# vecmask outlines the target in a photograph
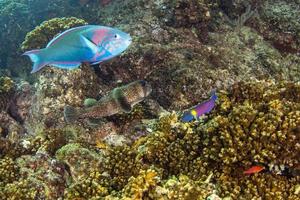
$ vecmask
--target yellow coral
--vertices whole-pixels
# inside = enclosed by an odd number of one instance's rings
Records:
[[[151,189],[155,187],[159,181],[160,179],[156,171],[152,169],[147,169],[149,170],[141,170],[138,175],[137,177],[133,177],[129,178],[129,183],[124,187],[123,192],[125,196],[124,197],[125,199],[128,198],[135,200],[140,200],[144,199],[145,196],[147,196]]]

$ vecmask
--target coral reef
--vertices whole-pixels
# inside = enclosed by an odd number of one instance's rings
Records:
[[[22,191],[31,196],[23,198],[43,197],[63,197],[67,199],[97,199],[101,198],[116,199],[156,199],[162,197],[169,199],[194,199],[217,198],[248,199],[262,198],[283,199],[297,199],[297,185],[300,177],[296,174],[287,175],[273,172],[256,174],[251,176],[243,174],[244,170],[256,163],[262,163],[268,165],[283,165],[290,169],[295,169],[299,168],[298,156],[300,151],[299,147],[300,105],[300,85],[290,82],[281,82],[276,84],[270,81],[237,82],[230,90],[218,92],[218,105],[206,118],[196,122],[186,123],[180,122],[180,116],[175,112],[169,113],[163,112],[158,119],[145,123],[147,134],[140,136],[130,143],[114,145],[105,141],[93,143],[88,140],[82,140],[90,132],[82,130],[79,132],[68,127],[43,131],[38,135],[25,138],[18,144],[7,143],[8,147],[0,147],[6,157],[1,158],[2,172],[6,175],[2,177],[0,186],[5,188],[2,192],[4,196]],[[34,180],[44,174],[38,182]]]
[[[18,167],[21,169],[19,171],[20,175],[15,177],[14,181],[10,183],[4,183],[5,187],[1,188],[3,199],[10,199],[18,198],[27,199],[43,198],[56,199],[61,197],[65,187],[66,175],[67,175],[62,165],[55,160],[50,158],[47,154],[40,153],[34,156],[23,156],[17,159],[14,164],[14,167]]]
[[[12,13],[7,29],[1,37],[1,42],[12,29],[12,23],[20,24],[22,31],[17,33],[23,34],[42,21],[63,14],[70,13],[83,18],[55,18],[45,22],[28,34],[23,44],[23,50],[42,48],[54,37],[62,31],[74,26],[91,23],[113,26],[131,34],[133,42],[128,50],[110,62],[104,63],[95,71],[84,63],[78,70],[68,71],[48,67],[40,73],[34,86],[24,82],[18,87],[8,78],[0,78],[0,192],[1,198],[44,199],[243,199],[282,199],[293,200],[299,198],[300,111],[299,56],[299,7],[296,1],[274,0],[270,1],[246,0],[213,1],[209,0],[164,0],[156,1],[134,0],[95,1],[77,0],[33,1],[30,5],[26,0],[10,1],[0,2],[0,22],[4,15],[9,18],[8,12]],[[144,79],[151,84],[153,91],[149,100],[138,105],[131,112],[113,116],[88,124],[64,124],[63,107],[67,104],[81,108],[85,98],[99,98],[114,88],[138,79]],[[198,121],[183,123],[180,119],[183,112],[175,112],[196,104],[206,98],[212,89],[217,89],[218,100],[217,105],[211,113]],[[246,176],[243,171],[256,164],[271,166],[282,166],[287,172],[282,172],[280,168]],[[45,9],[30,12],[31,24],[15,22],[16,13],[31,11],[34,5]],[[9,63],[16,63],[14,67],[24,66],[14,55],[5,60],[7,52],[0,50],[1,66],[7,67]],[[19,42],[11,36],[5,43],[16,54]],[[7,112],[13,96],[17,115]],[[40,21],[34,21],[40,11]],[[99,2],[106,5],[99,8]],[[26,134],[19,133],[25,129]]]
[[[214,88],[225,89],[232,85],[235,81],[268,78],[278,80],[286,80],[299,81],[299,56],[292,53],[282,54],[275,47],[265,40],[265,36],[254,27],[256,21],[261,20],[256,17],[264,14],[259,12],[249,16],[250,18],[243,24],[239,25],[238,30],[230,27],[230,23],[223,18],[226,6],[208,1],[171,1],[165,0],[157,2],[146,2],[142,4],[133,1],[121,3],[116,1],[106,6],[105,10],[101,12],[100,19],[106,24],[119,27],[133,35],[133,43],[124,55],[107,64],[102,65],[100,71],[107,76],[102,77],[107,83],[112,84],[119,80],[127,82],[137,79],[144,78],[151,83],[154,89],[152,95],[164,108],[173,109],[186,108],[195,104],[205,97]],[[251,6],[250,12],[263,8],[267,9],[267,5],[253,1],[227,1],[227,5],[232,2],[233,6],[227,6],[227,14],[235,8],[234,14],[228,17],[233,20],[244,14],[247,8]],[[134,16],[128,16],[127,9],[134,9]],[[116,11],[120,17],[112,16]],[[187,13],[193,13],[187,17]],[[271,29],[266,29],[271,33]]]

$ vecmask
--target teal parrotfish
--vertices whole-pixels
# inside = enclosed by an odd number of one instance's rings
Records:
[[[91,99],[87,99],[84,103],[85,107],[81,108],[75,108],[69,105],[65,106],[64,111],[64,117],[67,123],[72,123],[77,120],[84,119],[98,119],[102,117],[110,116],[115,114],[124,112],[127,113],[131,111],[133,106],[138,103],[142,101],[151,93],[152,89],[150,84],[143,80],[138,80],[123,86],[115,88],[109,93],[98,101]]]
[[[214,89],[210,98],[210,99],[195,106],[189,109],[187,110],[189,111],[184,112],[183,117],[182,115],[181,121],[185,122],[189,122],[193,120],[193,119],[197,119],[203,115],[210,112],[214,107],[215,106],[215,102],[217,99],[216,91]]]
[[[97,64],[114,57],[120,54],[127,49],[127,48],[131,43],[131,39],[130,35],[117,29],[104,26],[90,25],[86,25],[69,29],[63,32],[51,40],[44,49],[40,49],[28,51],[23,54],[29,56],[31,60],[34,64],[31,73],[35,73],[47,65],[49,65],[64,69],[74,69],[79,67],[83,63]]]

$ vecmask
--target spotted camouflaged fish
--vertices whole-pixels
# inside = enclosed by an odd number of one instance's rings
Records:
[[[71,123],[77,120],[82,119],[95,119],[107,116],[110,116],[119,113],[125,112],[127,113],[131,111],[133,106],[138,103],[142,101],[150,94],[152,90],[150,84],[143,80],[139,80],[131,83],[127,85],[113,89],[110,93],[102,98],[98,101],[92,101],[89,99],[89,103],[85,103],[86,107],[77,109],[73,107],[69,106],[65,106],[64,115],[66,122]],[[90,102],[93,102],[92,105]]]

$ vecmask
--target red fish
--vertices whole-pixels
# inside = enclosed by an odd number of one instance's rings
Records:
[[[254,166],[250,168],[245,171],[244,170],[244,174],[250,175],[251,174],[258,173],[264,170],[266,168],[264,166],[260,166],[256,165],[258,166]]]

